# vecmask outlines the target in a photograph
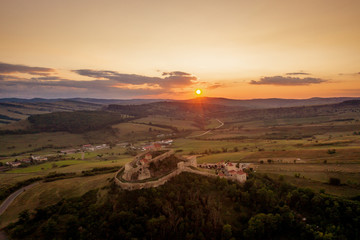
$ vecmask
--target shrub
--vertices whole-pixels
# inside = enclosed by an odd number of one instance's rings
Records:
[[[331,177],[330,176],[329,183],[331,185],[336,185],[337,186],[341,184],[341,182],[339,178]]]

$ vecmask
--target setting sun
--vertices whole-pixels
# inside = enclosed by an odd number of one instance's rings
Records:
[[[195,91],[196,95],[201,95],[202,94],[202,90],[198,89]]]

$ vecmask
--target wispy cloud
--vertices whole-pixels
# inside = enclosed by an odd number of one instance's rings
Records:
[[[36,75],[47,76],[54,72],[55,72],[55,70],[51,68],[37,67],[31,67],[23,65],[18,65],[3,63],[0,62],[0,74],[22,73],[28,73],[26,74]]]
[[[185,87],[194,84],[198,80],[197,77],[189,73],[179,71],[167,72],[163,72],[162,75],[164,77],[151,77],[133,74],[127,74],[119,73],[115,71],[102,71],[87,69],[80,69],[78,70],[73,70],[73,72],[83,76],[92,77],[101,80],[107,80],[125,84],[140,85],[146,84],[151,85],[157,85],[163,88],[168,88]]]
[[[124,98],[144,96],[155,96],[161,94],[168,94],[172,92],[179,92],[198,83],[197,77],[189,73],[177,71],[162,73],[161,77],[152,77],[135,74],[126,74],[115,71],[105,70],[81,69],[70,71],[81,76],[87,77],[86,80],[78,80],[68,79],[60,76],[56,69],[37,67],[31,67],[23,65],[16,65],[1,63],[0,68],[0,97],[9,97],[13,96],[24,97],[72,97],[76,96],[91,97],[99,97]],[[27,78],[23,73],[34,75]]]
[[[250,84],[257,85],[269,85],[288,86],[298,86],[314,84],[319,84],[328,81],[320,78],[312,78],[308,77],[306,78],[290,77],[276,76],[272,76],[270,77],[264,77],[257,81],[255,80],[250,81]]]
[[[310,73],[299,71],[301,72],[294,72],[286,73],[286,75],[312,75]]]
[[[217,83],[207,86],[207,90],[208,88],[210,90],[219,88],[224,87],[224,84],[218,83]]]

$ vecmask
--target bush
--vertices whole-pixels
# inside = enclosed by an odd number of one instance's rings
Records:
[[[329,184],[332,185],[336,185],[337,186],[341,184],[341,182],[339,178],[337,178],[331,177],[329,180]]]
[[[336,149],[328,149],[327,153],[330,154],[335,154],[336,153]]]

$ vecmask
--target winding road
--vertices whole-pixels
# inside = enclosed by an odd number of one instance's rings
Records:
[[[211,132],[213,130],[209,130],[201,134],[189,137],[187,138],[194,138],[203,136]],[[223,122],[218,119],[215,119],[221,124],[213,129],[217,129],[223,126],[225,124]]]
[[[10,205],[20,194],[38,184],[39,184],[39,182],[35,182],[35,183],[29,185],[21,188],[13,193],[4,200],[0,206],[0,216],[3,214]],[[8,240],[6,233],[0,230],[0,240]]]
[[[10,196],[6,198],[4,202],[0,205],[0,217],[10,205],[20,194],[36,185],[40,183],[38,182],[35,183],[31,184],[20,189],[11,194]]]

